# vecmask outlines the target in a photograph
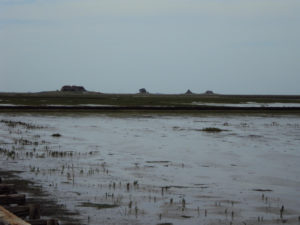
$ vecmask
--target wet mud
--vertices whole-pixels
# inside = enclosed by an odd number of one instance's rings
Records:
[[[101,115],[80,115],[6,114],[0,114],[0,175],[10,182],[14,182],[37,201],[42,202],[49,216],[57,218],[64,224],[226,224],[275,224],[280,223],[297,224],[300,213],[299,189],[300,131],[299,116],[262,115],[248,116],[187,116],[149,116],[121,117]],[[207,128],[212,128],[207,132],[203,132]]]

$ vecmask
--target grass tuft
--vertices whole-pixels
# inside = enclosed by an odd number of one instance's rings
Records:
[[[209,132],[219,132],[226,131],[219,128],[211,127],[206,127],[208,128],[204,128],[200,131]]]

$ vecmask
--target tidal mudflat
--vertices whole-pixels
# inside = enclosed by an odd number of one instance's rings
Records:
[[[39,185],[55,200],[69,210],[79,213],[78,218],[81,224],[229,224],[300,224],[300,115],[236,115],[162,116],[148,114],[113,116],[101,114],[73,114],[57,115],[35,114],[9,114],[1,113],[0,118],[0,169],[21,171],[20,176]]]

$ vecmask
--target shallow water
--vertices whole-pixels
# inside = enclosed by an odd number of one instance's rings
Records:
[[[147,115],[114,117],[102,115],[80,115],[50,116],[34,114],[0,114],[0,144],[1,150],[0,168],[25,171],[21,176],[35,181],[44,187],[52,197],[71,210],[79,211],[83,224],[156,224],[169,222],[175,224],[223,224],[238,223],[255,224],[262,220],[266,224],[273,224],[283,219],[288,224],[298,224],[298,216],[300,216],[300,120],[299,116],[236,116],[165,116]],[[222,129],[222,132],[209,133],[200,130],[207,127],[216,127]],[[23,124],[9,125],[6,121],[21,121],[37,127],[29,127]],[[285,210],[280,219],[280,209],[284,205]],[[52,137],[53,133],[60,133],[62,137]],[[107,209],[108,205],[117,207]]]

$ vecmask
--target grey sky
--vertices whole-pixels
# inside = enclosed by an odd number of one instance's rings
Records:
[[[220,93],[233,94],[237,93],[248,94],[300,94],[300,0],[295,0],[0,0],[0,91],[32,91],[55,90],[66,84],[82,85],[90,91],[133,93],[143,86],[150,92],[181,93],[189,89],[195,92],[203,92],[208,89]]]

